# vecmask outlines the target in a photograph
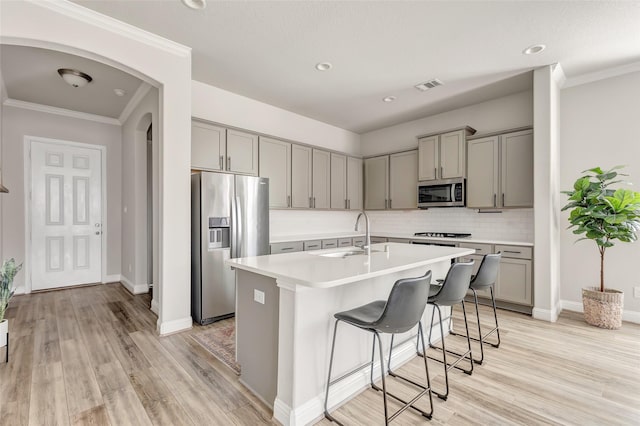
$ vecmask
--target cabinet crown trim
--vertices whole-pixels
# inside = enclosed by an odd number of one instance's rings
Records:
[[[476,131],[475,129],[469,126],[464,126],[462,127],[452,128],[452,129],[434,132],[429,133],[416,136],[417,139],[439,135],[440,135],[461,130],[466,130],[469,134],[473,135],[477,132]]]
[[[529,126],[520,127],[504,130],[492,132],[491,133],[475,134],[474,136],[467,138],[467,141],[475,140],[480,139],[487,137],[497,136],[507,134],[523,131],[533,130],[533,127]]]

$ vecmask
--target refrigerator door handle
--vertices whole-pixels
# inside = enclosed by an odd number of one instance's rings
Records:
[[[235,198],[231,198],[231,213],[230,252],[230,258],[237,258],[237,230],[239,225],[238,222]]]
[[[234,258],[242,257],[242,249],[241,242],[243,239],[243,231],[242,224],[240,219],[243,213],[240,209],[241,204],[240,197],[235,197],[232,201],[232,208],[235,212],[235,229],[233,233],[235,241],[235,250],[231,252],[231,257]]]

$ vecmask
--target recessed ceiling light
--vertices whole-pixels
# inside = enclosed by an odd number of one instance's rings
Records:
[[[64,81],[70,85],[76,88],[83,87],[87,84],[92,81],[92,77],[87,74],[77,70],[73,69],[64,69],[62,68],[57,70],[57,71]]]
[[[122,89],[116,88],[115,90],[114,88],[114,92],[117,96],[121,97],[125,95],[126,93],[126,91]]]
[[[331,69],[332,68],[332,64],[328,62],[322,62],[317,64],[316,64],[315,68],[320,71],[326,71]]]
[[[392,102],[396,100],[396,97],[394,96],[388,96],[382,99],[384,103],[385,102],[388,103]]]
[[[542,44],[536,44],[538,45],[534,45],[530,46],[522,51],[523,54],[528,55],[536,54],[542,52],[546,47],[546,45]]]
[[[192,9],[198,10],[203,9],[206,7],[206,0],[182,0],[182,3],[186,6]]]

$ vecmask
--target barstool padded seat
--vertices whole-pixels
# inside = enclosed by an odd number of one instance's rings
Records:
[[[333,315],[336,319],[344,321],[360,328],[375,329],[375,322],[379,319],[383,312],[386,304],[386,300],[378,300],[350,310],[337,313]]]

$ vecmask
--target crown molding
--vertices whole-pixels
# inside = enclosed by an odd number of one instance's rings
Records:
[[[26,0],[32,3],[67,16],[118,34],[133,38],[150,46],[164,50],[175,55],[185,57],[191,55],[191,48],[162,37],[152,33],[102,14],[69,1],[56,1]]]
[[[144,98],[151,88],[152,86],[145,82],[142,82],[123,110],[118,119],[118,120],[122,125],[126,122],[130,115],[140,102]]]
[[[630,73],[640,71],[640,61],[633,63],[585,74],[570,78],[568,78],[562,89],[581,85],[605,79],[611,78]]]
[[[62,108],[17,100],[9,98],[4,101],[3,106],[12,107],[47,113],[54,114],[79,119],[87,120],[106,124],[122,126],[122,124],[119,120],[114,118],[98,115],[75,111]]]

